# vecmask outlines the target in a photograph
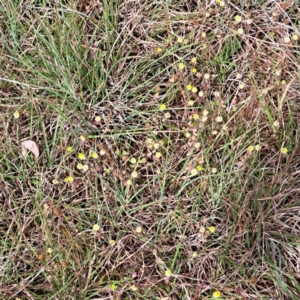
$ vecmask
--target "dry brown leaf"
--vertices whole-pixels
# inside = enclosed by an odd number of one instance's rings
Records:
[[[27,156],[27,152],[29,151],[33,153],[35,158],[35,161],[37,161],[39,156],[39,150],[35,142],[31,140],[26,140],[21,143],[22,150],[22,154],[25,158]]]

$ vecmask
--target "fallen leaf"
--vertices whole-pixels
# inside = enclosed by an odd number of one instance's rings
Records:
[[[34,154],[35,160],[36,161],[38,160],[39,154],[39,150],[35,142],[31,140],[26,140],[21,143],[22,151],[22,155],[26,158],[28,150]]]

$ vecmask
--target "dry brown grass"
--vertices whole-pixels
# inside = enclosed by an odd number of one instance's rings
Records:
[[[0,170],[0,299],[212,299],[215,291],[221,291],[221,299],[298,299],[300,294],[299,233],[300,229],[299,130],[300,115],[299,78],[299,40],[291,39],[294,34],[299,37],[299,8],[293,1],[278,4],[274,1],[226,2],[224,7],[213,1],[134,2],[130,1],[44,1],[43,5],[24,1],[13,4],[0,0],[1,23],[0,130],[1,135]],[[21,156],[20,141],[31,138],[39,146],[41,154],[37,164],[30,155],[26,160]],[[79,162],[89,165],[86,173],[77,168]],[[197,94],[187,90],[188,83],[197,88]],[[87,160],[78,161],[78,153],[85,153]],[[75,179],[71,184],[63,181],[69,175]],[[88,157],[91,151],[98,152],[99,158]],[[238,25],[233,18],[237,15],[243,16]],[[182,71],[178,66],[180,61],[186,65]],[[21,114],[19,118],[12,117],[16,110]],[[287,155],[280,152],[285,146],[288,150]],[[101,228],[97,231],[93,230],[95,223]],[[237,34],[238,28],[243,28],[243,34]],[[198,166],[197,175],[191,176]],[[197,73],[190,72],[195,66]]]

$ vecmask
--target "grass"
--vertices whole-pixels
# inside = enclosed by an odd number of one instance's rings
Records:
[[[300,119],[299,84],[299,8],[294,2],[278,4],[261,1],[204,2],[186,1],[139,2],[125,1],[0,1],[1,59],[0,98],[1,123],[0,166],[0,299],[244,299],[300,299],[299,267],[300,149],[298,124]],[[33,140],[41,151],[37,161],[30,152],[25,159],[21,153],[21,142],[25,140]],[[241,16],[241,22],[235,22],[235,15]]]

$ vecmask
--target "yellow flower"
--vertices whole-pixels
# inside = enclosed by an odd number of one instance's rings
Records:
[[[86,159],[85,155],[83,153],[79,153],[78,155],[78,159],[82,160]]]
[[[219,5],[222,7],[226,6],[225,5],[225,2],[224,1],[220,1]]]
[[[234,18],[236,23],[240,23],[242,21],[242,17],[240,15],[236,15],[235,18]]]
[[[91,151],[90,156],[95,159],[99,158],[98,157],[98,154],[94,151]]]
[[[190,84],[188,84],[186,88],[187,88],[188,91],[191,91],[192,89],[192,85]]]
[[[69,146],[66,148],[67,152],[70,152],[74,149],[70,146]]]
[[[13,115],[15,119],[18,119],[20,116],[19,112],[17,110],[16,113],[15,111]]]
[[[80,139],[81,141],[85,141],[86,140],[85,136],[81,135],[80,134]]]
[[[86,164],[82,166],[82,170],[85,171],[87,171],[89,169],[88,164],[87,166]]]
[[[110,288],[111,291],[114,291],[116,287],[114,283],[110,284],[109,288]]]
[[[244,32],[243,28],[239,28],[237,31],[238,34],[242,35]]]
[[[183,70],[185,66],[183,63],[179,63],[178,67],[179,67],[180,70]]]
[[[52,248],[48,248],[47,251],[48,254],[52,254],[53,252]]]
[[[189,100],[188,103],[189,106],[193,106],[194,105],[194,101],[193,100]]]
[[[221,294],[220,291],[216,291],[213,293],[213,297],[216,298],[220,298]]]
[[[286,83],[285,79],[284,81],[283,79],[281,82],[282,85],[285,85]]]
[[[69,176],[64,179],[65,183],[72,183],[74,180],[75,179],[71,176]]]
[[[255,146],[256,151],[258,151],[262,148],[261,147],[259,144]]]
[[[197,92],[197,88],[196,87],[192,87],[192,92],[195,93]]]
[[[238,87],[239,89],[243,89],[245,86],[245,84],[244,83],[240,83]]]
[[[215,227],[214,226],[210,226],[212,227],[209,227],[209,231],[212,233],[216,232],[215,231]]]
[[[142,229],[139,225],[136,229],[137,234],[138,233],[141,233],[142,231]]]
[[[113,246],[115,245],[115,241],[114,240],[110,240],[109,243],[112,247]]]
[[[132,184],[132,180],[130,179],[126,181],[126,183],[128,186]]]
[[[96,122],[100,122],[101,121],[101,117],[100,116],[96,116],[95,119]]]
[[[165,110],[166,109],[166,105],[165,104],[161,104],[160,106],[160,110]]]
[[[206,37],[206,33],[204,32],[203,31],[201,35],[204,39]]]
[[[83,169],[83,165],[80,163],[78,163],[76,167],[78,168],[76,169],[82,170]]]
[[[197,73],[197,69],[196,68],[192,68],[192,73]]]
[[[137,178],[138,176],[138,174],[135,170],[133,173],[132,171],[131,177],[133,178]]]
[[[201,234],[202,233],[205,233],[205,227],[203,226],[201,226],[199,230]]]
[[[223,118],[221,116],[218,116],[218,118],[217,116],[215,120],[217,120],[215,121],[219,123],[222,122]]]
[[[192,255],[193,258],[197,257],[198,253],[197,255],[197,252],[193,252]]]
[[[172,274],[171,270],[169,269],[168,268],[165,272],[165,276],[170,277]]]
[[[193,118],[195,121],[199,120],[199,115],[197,114],[193,114]]]
[[[60,182],[56,179],[53,179],[52,181],[52,185],[53,183],[54,185],[59,183]]]
[[[206,110],[205,110],[202,112],[203,116],[206,116],[210,113]]]
[[[137,161],[135,157],[132,157],[130,160],[130,161],[132,164],[136,164]]]
[[[298,35],[294,34],[293,36],[292,34],[292,40],[293,40],[297,41],[298,39]]]
[[[288,151],[289,150],[285,147],[281,148],[281,153],[284,155],[286,155]]]
[[[254,148],[251,144],[248,148],[248,151],[251,152],[255,149]]]
[[[154,143],[153,145],[154,149],[158,149],[160,145],[158,144],[160,143]]]
[[[203,170],[202,166],[198,165],[197,168],[198,171],[202,171]]]
[[[198,173],[197,169],[192,169],[191,171],[191,175],[194,176],[196,176]]]
[[[160,47],[158,47],[157,50],[158,53],[161,53],[162,52],[162,48]]]
[[[96,225],[93,225],[93,231],[97,232],[98,230],[99,232],[100,226],[98,224],[94,224]]]
[[[204,123],[207,121],[208,117],[207,116],[203,116],[201,120],[202,120],[203,124]]]
[[[178,37],[177,41],[178,43],[182,43],[183,42],[183,38],[182,37]]]
[[[195,142],[195,148],[198,149],[199,149],[201,145],[198,141],[196,144]]]
[[[159,158],[163,155],[159,152],[156,152],[155,156],[157,157],[155,158]]]
[[[194,65],[197,61],[197,58],[195,57],[194,56],[191,60],[191,61]]]
[[[110,172],[112,171],[108,168],[104,170],[106,171],[105,172],[108,174],[112,173]]]
[[[131,288],[132,291],[137,291],[137,287],[134,285],[132,285]]]

